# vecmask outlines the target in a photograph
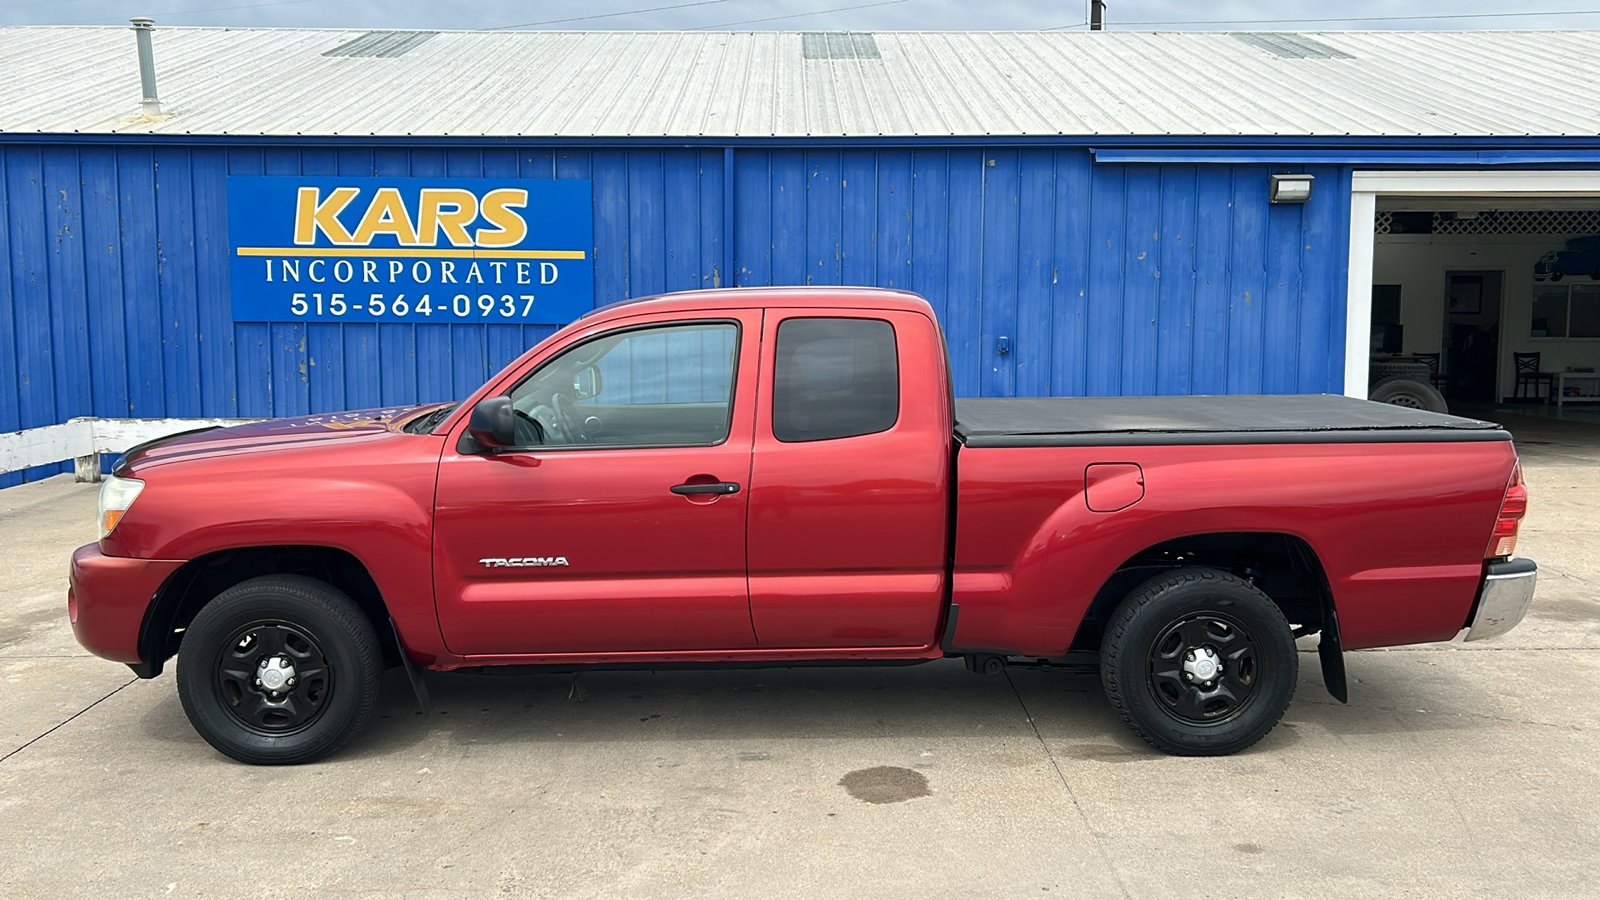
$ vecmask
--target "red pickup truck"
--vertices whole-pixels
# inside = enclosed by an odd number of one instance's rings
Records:
[[[922,298],[893,290],[773,288],[693,292],[625,302],[594,311],[529,351],[462,403],[279,420],[171,437],[129,450],[100,491],[101,540],[74,553],[68,611],[82,646],[153,678],[175,653],[180,700],[196,730],[221,752],[248,763],[304,763],[336,751],[371,716],[383,667],[403,664],[426,705],[420,671],[529,664],[560,669],[687,664],[906,663],[958,656],[981,675],[1010,666],[1097,660],[1108,699],[1140,737],[1167,753],[1227,754],[1255,743],[1281,719],[1297,684],[1296,638],[1318,632],[1326,686],[1344,701],[1343,649],[1496,636],[1520,621],[1533,595],[1534,563],[1512,557],[1526,498],[1510,436],[1495,424],[1335,396],[1260,396],[954,400],[941,330]]]

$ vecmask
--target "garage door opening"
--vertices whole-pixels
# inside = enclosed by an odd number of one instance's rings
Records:
[[[1489,419],[1511,411],[1568,417],[1600,415],[1600,393],[1600,173],[1527,172],[1419,173],[1357,173],[1353,190],[1349,338],[1362,341],[1347,348],[1346,393]]]

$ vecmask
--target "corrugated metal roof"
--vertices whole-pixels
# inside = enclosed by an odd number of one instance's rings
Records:
[[[324,52],[323,56],[398,58],[436,35],[437,31],[371,31]]]
[[[153,36],[160,96],[167,115],[158,121],[142,118],[134,37],[121,27],[0,27],[1,131],[11,133],[625,137],[1194,135],[1411,136],[1600,136],[1600,32],[1335,32],[1314,34],[978,32],[901,32],[841,37],[773,32],[371,32],[340,30],[157,27]]]

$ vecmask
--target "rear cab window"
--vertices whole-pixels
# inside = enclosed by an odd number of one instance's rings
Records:
[[[892,324],[875,318],[791,318],[779,324],[776,343],[772,425],[775,439],[790,443],[831,440],[884,432],[894,427],[899,415],[899,373],[896,338]]]

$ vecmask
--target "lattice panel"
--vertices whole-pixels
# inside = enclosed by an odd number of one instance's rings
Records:
[[[1588,234],[1600,233],[1600,210],[1494,210],[1481,212],[1474,218],[1462,218],[1449,213],[1432,213],[1432,234],[1459,235],[1489,235]],[[1380,234],[1403,233],[1424,233],[1419,230],[1392,230],[1396,213],[1381,210],[1375,216],[1375,233]]]

